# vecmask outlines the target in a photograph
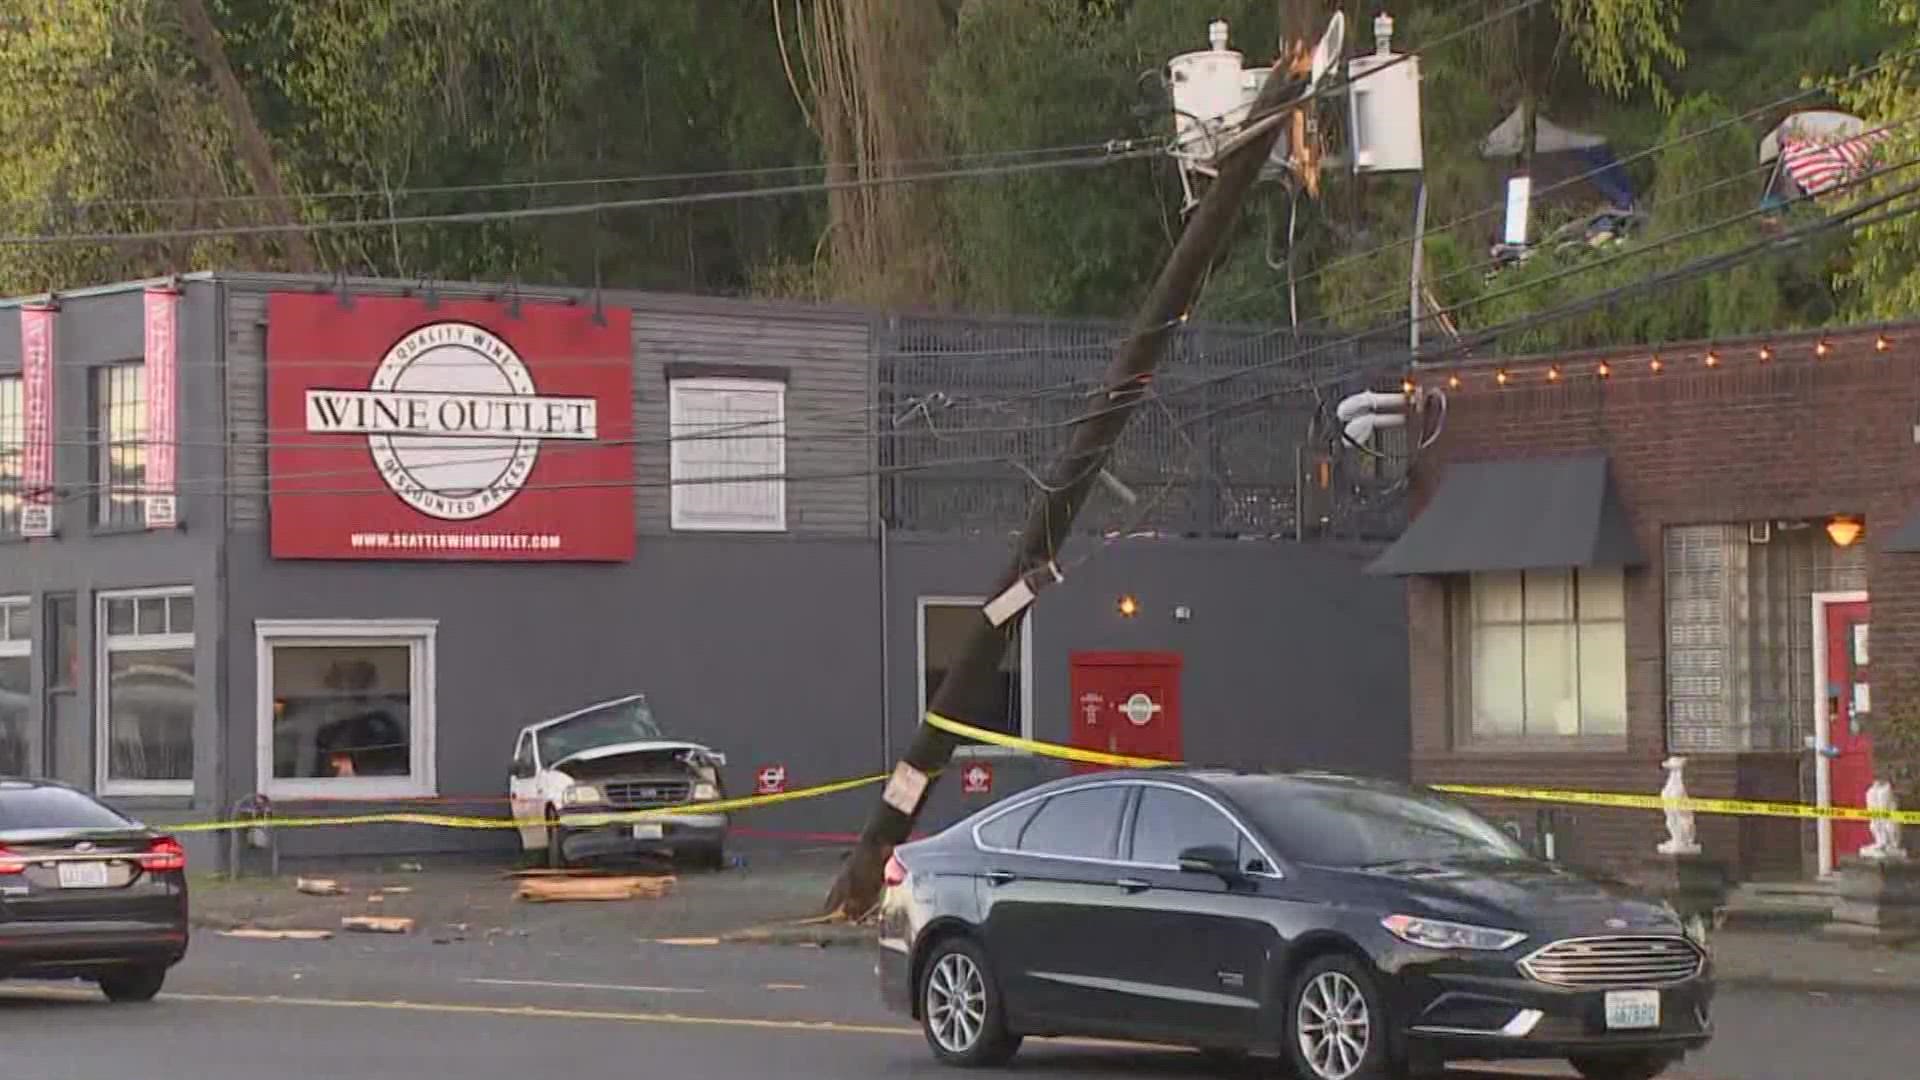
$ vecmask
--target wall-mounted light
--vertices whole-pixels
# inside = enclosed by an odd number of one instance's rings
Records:
[[[1884,332],[1876,335],[1874,346],[1876,352],[1883,353],[1889,352],[1892,346],[1892,342],[1889,336]]]
[[[1121,616],[1131,618],[1137,615],[1139,609],[1137,599],[1130,594],[1120,596],[1117,608]]]
[[[1832,353],[1832,346],[1827,340],[1821,339],[1815,346],[1814,352],[1817,359],[1825,359]]]
[[[1612,370],[1610,364],[1604,361],[1600,361],[1596,368],[1596,375],[1603,379],[1610,377]]]
[[[1774,350],[1769,346],[1763,345],[1758,352],[1758,360],[1763,363],[1770,362],[1774,356]]]
[[[1838,547],[1845,548],[1856,542],[1865,528],[1859,518],[1851,515],[1835,515],[1826,524],[1825,529],[1831,541]]]

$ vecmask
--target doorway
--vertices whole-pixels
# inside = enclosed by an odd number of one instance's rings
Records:
[[[1873,782],[1870,608],[1867,592],[1815,593],[1812,598],[1813,616],[1816,776],[1817,803],[1822,806],[1864,807],[1867,787]],[[1820,873],[1832,874],[1839,860],[1854,855],[1871,840],[1866,821],[1822,819],[1817,823]]]

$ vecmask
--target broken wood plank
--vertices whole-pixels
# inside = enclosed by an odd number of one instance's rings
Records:
[[[613,901],[660,898],[672,888],[675,879],[671,877],[647,877],[629,876],[608,878],[528,879],[521,882],[515,894],[517,899],[532,902],[583,901]]]
[[[296,879],[295,887],[297,891],[305,894],[319,896],[331,896],[344,895],[347,889],[334,879],[325,879],[300,877]]]
[[[410,933],[414,925],[414,920],[410,918],[377,916],[348,916],[341,919],[343,929],[359,932],[399,934]]]
[[[316,929],[308,930],[300,929],[275,930],[248,928],[218,931],[219,935],[224,937],[253,940],[292,941],[316,941],[329,940],[334,936],[333,931]]]

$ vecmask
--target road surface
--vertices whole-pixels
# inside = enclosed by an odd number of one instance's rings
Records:
[[[343,938],[318,944],[240,941],[203,934],[159,1001],[147,1006],[110,1006],[82,986],[17,983],[0,987],[0,1056],[8,1080],[100,1080],[120,1076],[236,1080],[285,1075],[311,1080],[516,1080],[563,1071],[658,1076],[840,1080],[850,1076],[957,1077],[932,1063],[916,1029],[875,1005],[869,955],[864,949],[669,945],[635,941],[625,956],[603,947],[570,954],[512,937],[434,945],[424,938]],[[1909,1080],[1920,1057],[1920,998],[1737,989],[1722,992],[1716,1043],[1673,1075],[1682,1080]],[[1193,1054],[1096,1043],[1030,1042],[1008,1074],[1029,1078],[1163,1080],[1215,1075]],[[1571,1076],[1563,1069],[1532,1065],[1457,1071],[1460,1077]]]

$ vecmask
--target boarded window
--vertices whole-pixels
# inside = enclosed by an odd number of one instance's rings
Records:
[[[672,528],[683,530],[781,531],[786,528],[785,386],[779,382],[742,379],[702,378],[674,380],[670,385],[671,450],[670,467]]]

